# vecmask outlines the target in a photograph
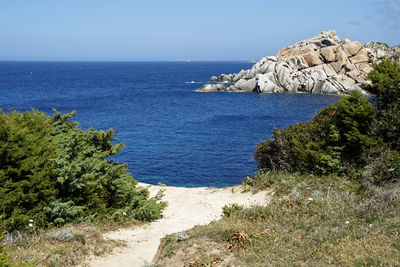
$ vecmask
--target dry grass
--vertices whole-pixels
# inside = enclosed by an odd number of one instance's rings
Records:
[[[110,240],[106,240],[102,237],[104,231],[120,229],[122,227],[132,227],[135,223],[128,223],[124,224],[107,224],[100,227],[89,224],[68,225],[62,228],[70,230],[75,236],[69,241],[60,241],[54,238],[49,237],[45,234],[50,231],[54,231],[59,229],[52,229],[47,231],[28,235],[23,234],[15,238],[7,245],[9,254],[11,255],[10,260],[12,264],[21,265],[26,264],[34,266],[64,266],[85,265],[84,260],[91,255],[102,255],[110,252],[116,247],[125,245],[124,243]]]
[[[214,257],[220,259],[216,266],[368,266],[400,266],[400,207],[399,185],[371,190],[362,189],[357,183],[338,177],[323,177],[288,175],[275,175],[267,178],[271,181],[257,181],[257,184],[268,184],[275,187],[277,193],[269,206],[264,208],[239,209],[235,212],[230,209],[230,215],[221,220],[205,226],[196,227],[188,231],[189,239],[183,242],[170,242],[169,246],[174,246],[174,251],[170,255],[170,262],[178,263],[172,266],[183,266],[185,261],[177,259],[178,255],[189,254],[193,262],[200,261],[204,255],[210,259]],[[155,262],[163,262],[164,254],[160,250]],[[165,246],[165,239],[160,247]]]

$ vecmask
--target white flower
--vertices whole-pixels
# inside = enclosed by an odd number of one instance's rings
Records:
[[[311,201],[314,199],[310,197],[309,196],[308,200]]]
[[[349,224],[349,221],[346,221],[345,224]]]
[[[372,228],[373,224],[369,224],[369,227]]]
[[[28,221],[32,223],[34,221],[31,219]]]
[[[33,227],[33,224],[31,223],[29,223],[29,227]]]
[[[127,215],[126,212],[123,212],[123,215],[126,216]]]

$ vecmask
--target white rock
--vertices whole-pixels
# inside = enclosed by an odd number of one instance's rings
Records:
[[[243,91],[250,92],[254,90],[256,86],[256,79],[254,78],[249,80],[243,79],[241,79],[234,84],[233,87],[234,88],[239,91]]]
[[[273,93],[278,91],[279,87],[276,82],[274,73],[270,72],[269,73],[257,75],[257,82],[256,89],[258,92],[265,93]]]
[[[372,69],[371,64],[386,58],[398,60],[400,56],[400,48],[392,48],[384,44],[376,42],[369,42],[364,46],[359,42],[352,42],[347,39],[340,40],[335,31],[327,30],[309,39],[301,41],[280,50],[276,56],[263,57],[248,70],[242,70],[237,74],[214,76],[211,81],[233,83],[233,86],[205,85],[198,90],[204,92],[221,91],[254,91],[266,93],[287,92],[304,92],[338,94],[346,93],[350,90],[361,90],[359,84],[368,82],[367,75]]]

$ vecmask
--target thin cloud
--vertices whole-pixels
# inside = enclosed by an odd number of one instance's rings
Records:
[[[385,4],[385,5],[380,11],[384,14],[391,16],[400,16],[400,3],[393,2],[389,2]]]
[[[350,24],[354,26],[360,26],[361,24],[361,22],[359,21],[351,21]]]
[[[400,29],[400,1],[383,1],[378,5],[379,7],[378,12],[381,16],[381,23],[395,29]]]

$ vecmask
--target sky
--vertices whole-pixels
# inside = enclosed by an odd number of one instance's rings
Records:
[[[313,36],[327,29],[333,29],[341,39],[346,38],[364,43],[372,40],[394,45],[400,44],[400,0],[345,0],[281,0],[277,1],[257,0],[195,0],[5,0],[0,0],[0,60],[79,61],[157,61],[182,60],[257,60],[265,56],[274,55],[282,48]]]

